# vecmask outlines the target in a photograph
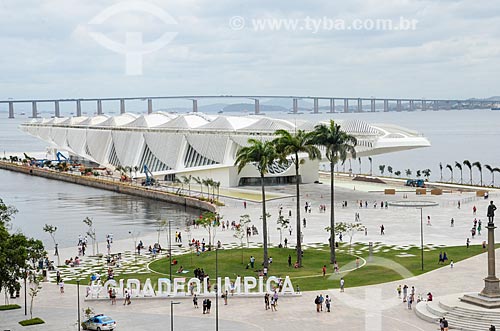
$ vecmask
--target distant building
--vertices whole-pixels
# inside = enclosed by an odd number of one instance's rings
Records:
[[[145,175],[141,172],[145,164],[157,179],[173,180],[175,176],[190,175],[214,179],[226,187],[258,183],[259,175],[255,166],[249,165],[238,174],[237,169],[234,165],[236,154],[239,148],[248,144],[249,137],[267,140],[275,138],[274,133],[278,128],[292,131],[299,129],[310,131],[320,122],[298,121],[291,121],[260,116],[235,116],[207,115],[202,113],[176,114],[159,112],[147,115],[136,115],[128,113],[111,117],[106,116],[35,119],[20,126],[22,130],[49,143],[57,149],[67,151],[72,155],[92,161],[106,167],[113,168],[117,166],[137,166],[140,170],[139,178]],[[372,125],[360,120],[335,121],[340,124],[343,130],[353,135],[358,139],[357,156],[361,157],[431,146],[429,140],[416,132],[393,125]],[[289,183],[294,180],[295,170],[290,161],[287,165],[277,163],[269,169],[266,180],[272,183]],[[301,181],[306,184],[318,179],[319,161],[311,161],[304,155],[305,161],[301,168]]]

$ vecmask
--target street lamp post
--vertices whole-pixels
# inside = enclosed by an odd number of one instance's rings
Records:
[[[216,300],[216,319],[215,317],[216,323],[216,331],[220,330],[219,329],[218,320],[218,311],[219,307],[218,306],[219,288],[218,283],[218,248],[216,248],[216,270],[215,279],[216,285],[215,283],[216,293],[215,292]]]
[[[80,308],[80,293],[79,289],[80,281],[79,279],[76,280],[77,284],[77,300],[78,318],[78,331],[82,330],[81,329],[81,325]]]
[[[180,304],[180,302],[177,302],[171,301],[170,305],[171,311],[171,325],[170,330],[173,331],[174,329],[174,321],[173,306],[177,304]]]
[[[420,209],[420,228],[421,246],[421,269],[423,272],[424,268],[424,256],[423,231],[423,208],[421,207],[416,209]]]
[[[24,296],[25,312],[25,316],[27,316],[27,271],[25,268],[24,273]]]
[[[171,224],[172,220],[169,220],[168,223],[169,241],[169,270],[170,280],[172,283],[172,252],[171,235]]]

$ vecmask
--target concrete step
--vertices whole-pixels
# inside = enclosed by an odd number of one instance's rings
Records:
[[[500,325],[500,315],[491,316],[491,312],[486,314],[490,316],[481,316],[481,312],[473,311],[461,308],[456,308],[445,315],[446,318],[449,322],[451,328],[474,331],[478,330],[488,330],[491,325]]]
[[[442,317],[446,315],[449,311],[445,309],[441,308],[441,307],[438,302],[434,301],[429,301],[431,302],[426,302],[427,305],[426,306],[428,311],[433,314],[437,316]]]
[[[416,315],[420,318],[424,320],[429,322],[434,323],[438,322],[441,317],[434,314],[427,309],[427,302],[422,301],[418,303],[417,304],[414,310]]]

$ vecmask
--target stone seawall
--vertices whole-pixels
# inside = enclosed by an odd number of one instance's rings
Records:
[[[207,202],[193,198],[181,196],[150,188],[117,181],[113,181],[92,176],[83,176],[49,170],[6,162],[0,160],[0,169],[9,170],[34,176],[63,181],[75,184],[87,186],[141,197],[161,201],[212,212],[216,210],[215,206]]]

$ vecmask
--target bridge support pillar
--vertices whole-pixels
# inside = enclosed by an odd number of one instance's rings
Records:
[[[82,100],[77,100],[76,103],[76,115],[77,117],[81,117],[82,116],[81,101]]]
[[[319,102],[318,98],[314,98],[313,100],[314,104],[313,112],[314,114],[318,114],[319,112]]]
[[[397,111],[400,112],[402,111],[402,102],[401,100],[397,100]]]
[[[97,100],[97,115],[101,115],[103,114],[102,101],[103,100]]]
[[[438,102],[439,101],[435,100],[433,102],[433,110],[436,111],[439,109]]]
[[[126,112],[125,101],[124,99],[120,99],[120,114],[124,114]]]
[[[334,113],[335,111],[335,99],[331,98],[333,99],[330,99],[330,109],[329,113]]]
[[[150,114],[153,112],[153,106],[152,99],[148,99],[147,102],[148,107],[147,109],[147,113]]]
[[[260,104],[259,99],[255,99],[254,114],[256,115],[260,114]]]
[[[358,113],[363,112],[362,103],[362,99],[360,98],[358,98],[357,103],[357,111]]]
[[[10,101],[9,104],[9,118],[11,119],[15,118],[14,111],[14,102]]]
[[[371,112],[375,112],[376,110],[376,103],[374,98],[372,98],[370,102],[370,108]]]
[[[385,98],[383,102],[384,104],[384,112],[388,112],[389,110],[389,101],[386,99]]]
[[[198,111],[198,106],[197,101],[198,100],[194,99],[192,101],[192,111],[193,113],[197,113]]]
[[[348,113],[349,111],[349,101],[346,97],[346,99],[344,99],[344,113]]]
[[[296,98],[293,99],[293,103],[292,112],[295,114],[299,113],[298,112],[298,99]]]
[[[422,100],[421,103],[421,109],[422,111],[426,111],[427,109],[426,100]]]
[[[32,116],[33,118],[37,118],[38,116],[37,107],[37,103],[36,101],[32,101]]]
[[[409,100],[409,111],[414,111],[414,100]]]
[[[60,114],[60,106],[59,101],[55,101],[54,103],[55,117],[57,118],[61,117]]]

